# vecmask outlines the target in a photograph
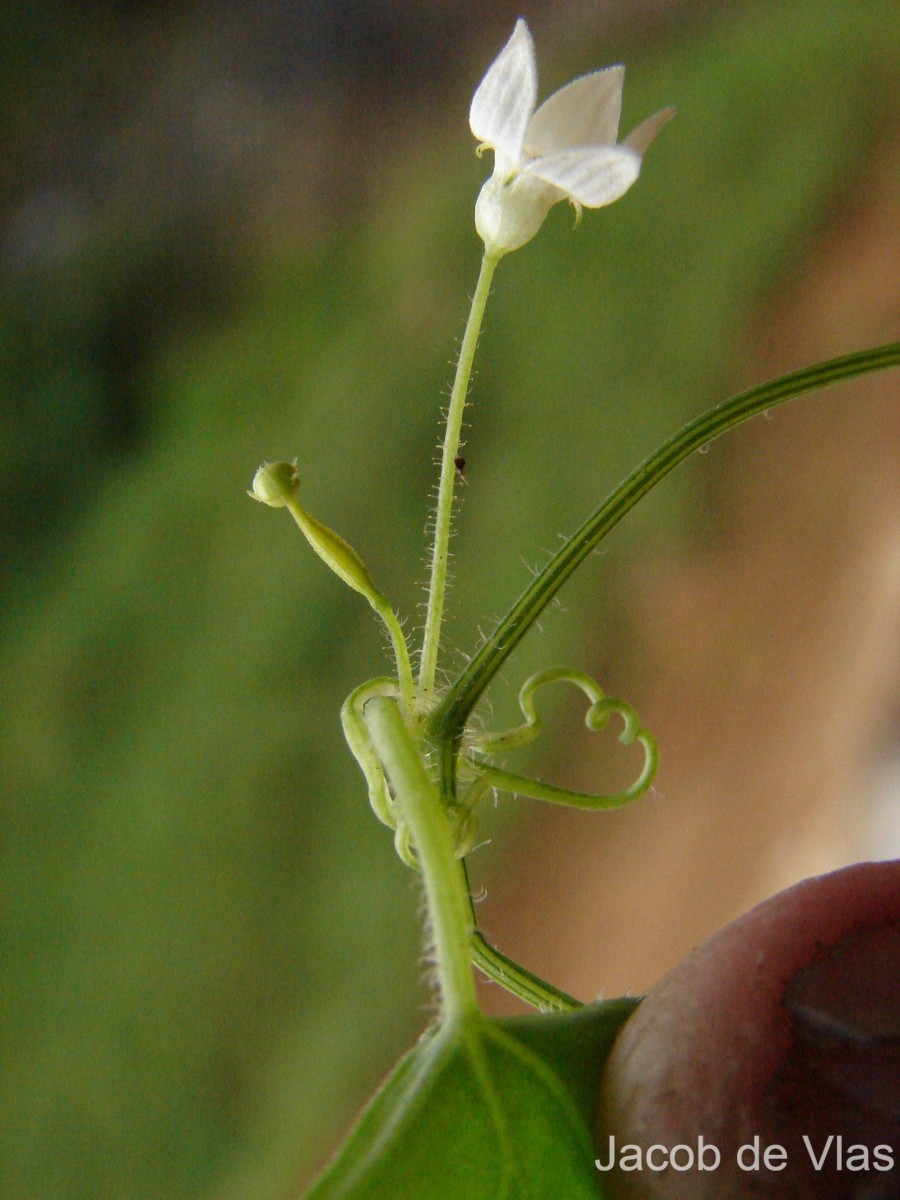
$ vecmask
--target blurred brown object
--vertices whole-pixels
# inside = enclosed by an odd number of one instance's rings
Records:
[[[885,1200],[897,1196],[900,1172],[892,1147],[900,1104],[900,976],[895,969],[900,950],[900,860],[855,865],[802,883],[776,895],[726,927],[690,955],[649,994],[619,1036],[603,1072],[598,1110],[598,1146],[603,1148],[605,1196],[643,1200],[758,1200],[794,1200],[826,1196],[833,1200]],[[687,1146],[700,1148],[707,1146],[701,1170],[618,1170],[626,1145],[657,1156],[680,1145],[679,1163]]]
[[[627,696],[661,744],[661,765],[655,791],[625,811],[602,816],[570,811],[540,812],[502,867],[487,871],[487,901],[479,908],[483,929],[502,949],[581,999],[645,990],[695,945],[742,911],[805,876],[890,852],[869,840],[876,769],[896,749],[900,667],[900,416],[896,372],[886,372],[793,404],[725,439],[702,464],[716,527],[684,556],[642,565],[628,592],[639,600],[628,615],[638,643],[597,674],[609,691]],[[815,361],[896,338],[900,319],[900,225],[897,220],[898,146],[885,147],[881,169],[813,249],[805,276],[771,299],[751,335],[747,385]],[[570,756],[558,773],[569,785],[592,790],[589,736],[570,743]],[[488,984],[483,999],[491,1012],[512,1011],[516,1003]]]

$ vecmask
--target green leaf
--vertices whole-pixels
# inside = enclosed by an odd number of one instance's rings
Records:
[[[639,998],[624,997],[583,1006],[574,1011],[500,1019],[498,1023],[545,1061],[557,1074],[571,1095],[588,1127],[593,1126],[595,1105],[601,1071],[620,1028],[641,1003]]]
[[[417,1197],[444,1200],[597,1200],[598,1188],[590,1129],[599,1071],[620,1025],[634,1009],[637,1001],[625,1000],[583,1007],[579,1012],[500,1020],[477,1019],[438,1028],[403,1059],[370,1104],[338,1156],[308,1194],[307,1200],[405,1200]]]

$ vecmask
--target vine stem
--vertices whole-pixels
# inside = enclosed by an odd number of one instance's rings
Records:
[[[474,976],[470,962],[470,949],[473,929],[467,880],[463,864],[456,856],[446,808],[435,785],[429,776],[395,701],[386,696],[375,696],[364,707],[364,717],[374,747],[382,764],[401,814],[410,831],[423,877],[444,1019],[450,1023],[478,1013]]]
[[[530,1006],[542,1012],[566,1012],[575,1011],[583,1007],[582,1002],[547,982],[501,952],[488,941],[479,929],[473,933],[471,953],[473,963],[489,978]]]
[[[449,544],[456,473],[456,459],[460,443],[462,424],[474,358],[494,271],[499,260],[484,254],[461,346],[449,403],[441,463],[425,627],[423,637],[418,684],[418,697],[427,703],[433,694],[439,649],[448,571]]]
[[[799,370],[745,391],[688,423],[641,463],[577,529],[529,585],[487,639],[482,644],[429,719],[429,734],[443,747],[442,786],[452,792],[455,758],[465,721],[487,685],[568,578],[636,503],[688,456],[732,428],[769,409],[804,394],[875,371],[900,366],[900,344],[896,342],[840,357]]]

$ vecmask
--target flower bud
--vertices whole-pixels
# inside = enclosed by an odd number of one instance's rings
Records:
[[[248,492],[251,497],[269,506],[276,508],[285,507],[296,495],[299,482],[296,460],[292,463],[282,461],[274,463],[264,463],[257,471],[253,479],[252,490]]]

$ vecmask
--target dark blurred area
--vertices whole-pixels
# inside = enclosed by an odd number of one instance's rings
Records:
[[[410,627],[419,612],[437,423],[480,254],[471,212],[483,174],[466,121],[472,90],[522,14],[537,41],[542,97],[580,72],[626,61],[624,131],[669,102],[679,106],[629,197],[574,224],[560,205],[537,240],[499,269],[474,386],[447,644],[465,653],[525,584],[528,573],[634,464],[691,414],[769,375],[896,336],[897,11],[889,2],[475,4],[211,3],[6,4],[1,20],[4,153],[0,157],[0,552],[2,1032],[0,1036],[0,1192],[4,1197],[256,1199],[294,1194],[334,1146],[356,1107],[427,1020],[420,974],[417,887],[373,818],[339,732],[338,707],[352,686],[385,670],[381,636],[364,605],[321,570],[292,526],[244,497],[259,461],[298,456],[304,504],[353,543]],[[499,721],[528,670],[562,661],[597,673],[639,705],[671,764],[646,812],[609,826],[485,816],[486,921],[506,947],[575,991],[647,986],[672,951],[782,879],[772,862],[820,863],[794,828],[837,829],[823,862],[861,852],[846,832],[871,826],[861,798],[896,747],[898,497],[896,384],[780,413],[699,459],[660,490],[582,574],[493,691]],[[800,751],[731,715],[765,708],[773,725],[800,709],[819,731]],[[538,766],[574,780],[597,770],[591,751],[564,737]],[[784,789],[782,826],[758,799]],[[775,573],[774,563],[801,565],[797,580]]]
[[[471,81],[465,54],[475,38],[492,46],[515,18],[516,6],[449,3],[412,5],[400,3],[116,4],[9,4],[5,9],[6,152],[0,185],[5,321],[6,442],[4,560],[10,567],[81,503],[108,457],[137,452],[159,418],[143,371],[148,360],[175,337],[213,326],[234,312],[260,241],[314,243],[365,213],[378,163],[408,151],[421,124],[440,121],[451,96]],[[636,3],[625,14],[612,5],[596,6],[598,18],[627,45],[701,15],[708,5]],[[590,23],[576,6],[552,6],[545,18],[563,40]]]

